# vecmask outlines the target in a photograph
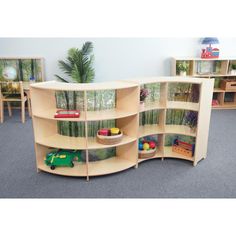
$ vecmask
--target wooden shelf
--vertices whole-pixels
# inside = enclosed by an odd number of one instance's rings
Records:
[[[142,109],[140,109],[140,112],[143,112],[151,110],[165,109],[166,107],[166,106],[159,102],[152,102],[154,103],[145,104],[145,107]]]
[[[208,79],[225,77],[228,78],[236,78],[236,75],[230,74],[231,66],[233,64],[235,64],[236,60],[235,58],[183,58],[179,57],[181,58],[172,58],[172,65],[171,74],[176,77],[177,71],[177,63],[181,61],[188,61],[190,66],[190,72],[189,70],[190,75],[185,78],[187,78],[192,76],[199,80],[199,78],[203,79],[210,78]],[[212,109],[236,109],[236,106],[233,104],[222,104],[224,103],[224,99],[225,93],[230,92],[236,93],[236,91],[234,90],[228,90],[226,91],[219,88],[215,88],[213,92],[214,93],[219,93],[217,100],[219,101],[220,105],[214,106],[212,106]],[[212,66],[209,66],[209,70],[205,73],[203,74],[199,74],[198,66],[199,65],[197,64],[202,61],[212,62]],[[221,62],[220,63],[217,70],[213,70],[215,61]]]
[[[172,147],[166,146],[164,148],[164,157],[167,158],[169,157],[172,158],[184,159],[185,160],[194,161],[194,157],[188,157],[172,151]]]
[[[167,104],[167,109],[180,109],[187,110],[198,111],[199,109],[199,103],[184,102],[176,101],[168,101]]]
[[[189,136],[196,137],[196,132],[192,132],[190,128],[188,126],[180,125],[165,125],[165,133],[168,134],[176,134],[185,135]]]
[[[236,103],[232,102],[227,102],[229,103],[226,102],[222,105],[212,106],[212,109],[236,109]]]
[[[214,88],[214,91],[212,92],[222,93],[220,92],[225,92],[225,90],[218,88]]]
[[[178,76],[174,75],[176,76],[171,76],[153,77],[142,77],[136,78],[132,81],[142,85],[144,84],[159,83],[187,83],[200,84],[202,83],[204,79],[200,78],[196,78],[192,76],[187,77],[187,78],[184,76]]]
[[[150,135],[160,134],[164,133],[164,131],[163,127],[160,126],[156,124],[157,125],[148,125],[140,126],[139,129],[139,136],[140,138],[143,137]]]
[[[115,81],[109,82],[111,81],[96,83],[67,83],[55,81],[46,81],[48,82],[32,84],[31,87],[34,88],[47,90],[64,91],[86,91],[105,90],[112,90],[125,89],[135,87],[139,86],[138,85],[138,84],[134,82],[132,83],[124,81]]]
[[[72,121],[76,122],[85,121],[85,112],[83,111],[82,110],[79,118],[54,118],[54,116],[57,110],[60,110],[58,109],[48,109],[50,110],[45,110],[42,112],[36,112],[35,111],[34,116],[39,118],[55,120],[60,121]]]
[[[136,141],[136,138],[134,137],[130,137],[126,135],[123,135],[122,141],[120,143],[112,145],[107,145],[101,144],[96,141],[96,138],[90,137],[88,137],[88,149],[102,149],[112,147],[114,147],[130,143]]]
[[[54,174],[66,176],[75,176],[82,177],[87,176],[87,167],[85,163],[74,162],[74,166],[73,168],[69,167],[56,167],[56,169],[55,170],[51,170],[48,166],[42,163],[38,165],[38,168],[39,170]]]
[[[119,157],[112,157],[110,158],[105,160],[93,162],[89,162],[89,176],[96,176],[109,174],[119,172],[135,166],[136,164],[136,162],[125,159],[123,159]]]
[[[163,151],[162,150],[161,151],[159,147],[158,149],[153,157],[147,158],[141,158],[143,159],[139,158],[138,160],[138,164],[139,163],[149,160],[154,159],[158,159],[163,157],[164,155]]]
[[[203,75],[199,74],[192,75],[195,77],[212,77],[210,78],[217,77],[236,77],[236,75],[226,74],[201,74]]]
[[[110,110],[93,111],[87,111],[87,120],[90,121],[95,121],[104,120],[115,119],[122,118],[130,116],[137,114],[137,112],[133,112],[127,111],[116,109],[108,109]]]
[[[82,137],[74,137],[64,136],[59,134],[55,134],[48,137],[42,138],[36,138],[36,143],[49,147],[57,148],[62,149],[70,149],[74,150],[81,149],[86,149],[86,139]]]
[[[49,173],[68,176],[86,176],[88,181],[90,176],[104,175],[122,171],[131,167],[138,166],[138,163],[151,159],[169,157],[193,161],[195,165],[206,156],[207,150],[207,141],[210,117],[210,106],[212,97],[214,80],[210,79],[206,79],[189,77],[152,77],[135,81],[121,81],[86,84],[76,84],[60,83],[52,81],[30,85],[35,141],[36,160],[38,169]],[[85,112],[81,112],[81,118],[65,119],[55,119],[56,106],[55,91],[84,91],[83,95]],[[105,145],[98,143],[94,137],[88,137],[88,122],[93,121],[109,120],[110,119],[116,119],[116,126],[123,131],[124,135],[120,143],[113,145]],[[51,150],[50,148],[76,150],[85,150],[86,163],[82,163],[74,162],[74,168],[66,167],[57,167],[54,171],[44,164],[43,159]],[[200,94],[199,103],[195,103],[176,101],[167,101],[168,97],[168,83],[188,83],[199,84]],[[87,91],[106,90],[116,89],[116,109],[97,111],[88,111]],[[172,147],[164,147],[165,139],[165,134],[172,134],[192,136],[196,139],[195,153],[194,157],[189,158],[177,153],[172,152]],[[198,111],[198,130],[197,134],[191,132],[189,127],[177,125],[166,125],[167,109],[176,109]],[[160,83],[160,102],[156,102],[146,105],[142,111],[139,111],[139,98],[140,86],[147,83]],[[158,150],[152,158],[142,159],[138,159],[138,142],[140,137],[148,136],[149,135],[158,135]],[[71,137],[58,134],[58,120],[69,121],[84,122],[85,137]],[[116,148],[116,156],[104,160],[93,162],[89,162],[90,150],[104,149],[112,147]],[[139,126],[139,113],[151,110],[159,110],[159,118],[154,125]],[[229,104],[224,105],[229,107]]]

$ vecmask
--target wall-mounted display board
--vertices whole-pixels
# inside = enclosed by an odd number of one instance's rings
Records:
[[[39,57],[1,57],[0,55],[0,81],[3,81],[8,80],[30,82],[28,81],[36,82],[40,82],[44,81],[44,59]]]
[[[213,93],[212,102],[212,109],[236,109],[236,59],[232,59],[226,58],[227,59],[219,58],[213,59],[191,58],[184,58],[178,57],[180,58],[173,58],[171,66],[171,76],[180,76],[181,72],[181,66],[184,63],[187,76],[200,78],[204,77],[205,78],[215,79],[214,89]],[[227,84],[233,84],[230,86],[223,86],[227,81]]]
[[[211,93],[213,89],[213,79],[171,77],[154,77],[131,81],[120,81],[85,84],[74,84],[51,81],[30,85],[31,95],[37,169],[54,174],[69,176],[82,176],[86,177],[110,174],[134,167],[138,167],[139,163],[145,160],[157,158],[174,158],[187,160],[192,162],[194,166],[201,160],[206,158],[211,107]],[[98,142],[96,135],[99,129],[118,127],[122,132],[122,138],[119,143],[111,144],[103,144]],[[139,159],[139,143],[142,138],[153,137],[157,145],[156,151],[151,158]],[[190,157],[172,150],[173,143],[180,139],[184,143],[189,143],[195,148],[194,154]],[[80,109],[80,118],[53,118],[56,111],[61,108],[68,109]],[[50,168],[49,164],[53,162],[58,158],[62,161],[75,155],[75,151],[80,151],[79,161],[69,162],[69,166]],[[145,106],[141,108],[139,98],[141,87],[149,88],[149,95],[145,102]],[[191,115],[196,116],[197,122],[193,131],[185,118]],[[61,154],[59,150],[68,150],[68,156]],[[185,97],[186,88],[191,96]],[[173,91],[180,96],[172,97]],[[48,159],[48,165],[45,164],[46,155]]]

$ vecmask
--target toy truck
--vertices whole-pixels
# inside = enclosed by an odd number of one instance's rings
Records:
[[[73,161],[77,159],[78,162],[82,161],[81,156],[81,151],[76,150],[72,151],[68,150],[62,150],[58,149],[60,150],[50,152],[46,155],[45,164],[51,168],[53,170],[57,167],[63,167],[61,166],[68,167],[74,167],[74,165]]]

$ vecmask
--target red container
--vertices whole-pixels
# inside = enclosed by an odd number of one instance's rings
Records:
[[[99,135],[108,136],[109,130],[110,129],[100,129],[99,131]]]
[[[57,110],[54,116],[54,118],[79,118],[80,116],[80,111],[78,110]]]

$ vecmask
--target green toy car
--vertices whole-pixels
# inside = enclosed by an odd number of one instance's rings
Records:
[[[65,167],[74,167],[74,165],[73,161],[77,159],[78,162],[82,161],[81,156],[81,151],[75,150],[76,151],[64,150],[58,150],[49,153],[46,155],[45,164],[51,168],[53,170],[57,167],[61,166]]]

